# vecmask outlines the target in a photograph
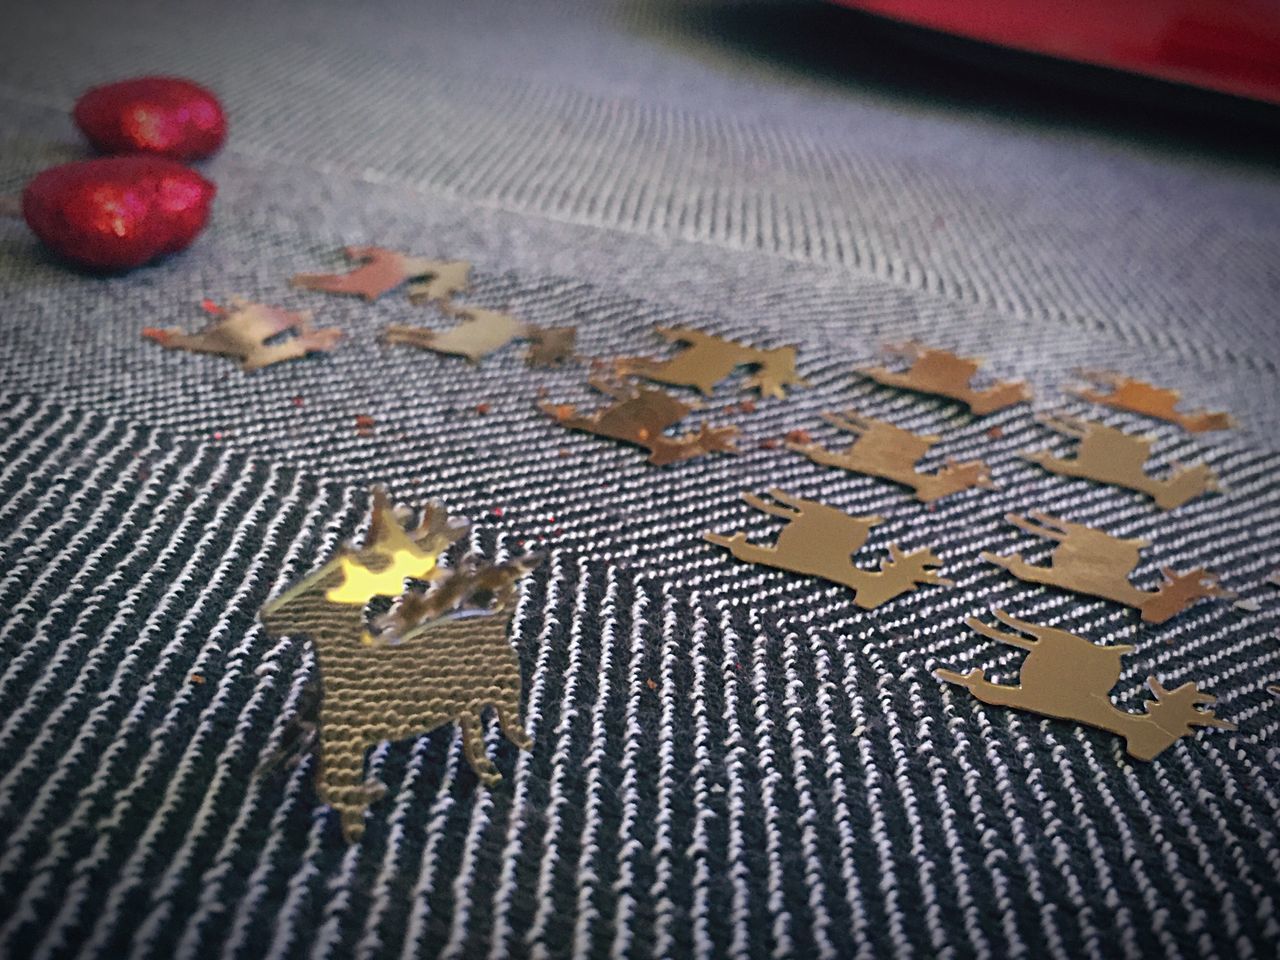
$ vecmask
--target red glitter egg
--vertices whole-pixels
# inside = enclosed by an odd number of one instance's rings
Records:
[[[27,185],[22,198],[23,216],[30,227],[47,246],[70,261],[95,269],[116,270],[133,268],[187,247],[205,226],[216,186],[182,164],[158,157],[134,156],[96,159],[65,164],[41,172]]]
[[[187,161],[209,156],[221,146],[226,136],[226,120],[221,104],[211,91],[190,81],[173,77],[153,76],[122,81],[89,89],[74,105],[74,121],[96,149],[105,153],[147,153]]]

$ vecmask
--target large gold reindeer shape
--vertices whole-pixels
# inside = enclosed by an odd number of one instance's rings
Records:
[[[270,635],[305,635],[316,651],[321,692],[318,728],[319,768],[316,781],[320,799],[338,811],[345,837],[356,840],[363,831],[365,810],[384,790],[365,776],[365,753],[376,744],[425,734],[452,722],[462,730],[464,756],[481,781],[493,785],[501,776],[484,751],[482,712],[492,705],[502,733],[512,743],[527,750],[532,745],[520,722],[521,677],[519,663],[506,635],[516,599],[516,582],[532,569],[534,557],[494,564],[468,559],[452,570],[438,566],[437,559],[466,532],[466,525],[450,518],[439,504],[429,504],[419,525],[406,530],[381,489],[375,489],[369,533],[363,548],[345,548],[328,562],[264,606],[260,616]],[[366,628],[366,603],[376,596],[400,598],[390,612]],[[405,591],[405,578],[434,582],[429,592]]]

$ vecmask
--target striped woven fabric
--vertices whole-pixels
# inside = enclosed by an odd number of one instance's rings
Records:
[[[66,112],[78,90],[127,71],[190,74],[226,96],[233,139],[205,171],[220,185],[215,220],[190,252],[127,276],[85,277],[50,260],[15,220],[0,227],[0,957],[74,957],[1273,956],[1279,943],[1280,701],[1280,590],[1264,581],[1280,564],[1280,350],[1273,334],[1280,259],[1280,186],[1271,167],[1031,115],[1021,99],[1005,102],[1021,122],[792,60],[838,30],[858,56],[884,59],[866,21],[805,4],[473,3],[78,4],[68,0],[26,9],[0,43],[0,186],[15,191],[35,169],[79,154]],[[505,779],[488,790],[475,780],[455,727],[374,748],[367,767],[388,789],[350,846],[315,792],[316,757],[289,762],[316,694],[317,660],[303,637],[268,638],[258,609],[362,531],[375,482],[412,507],[436,497],[473,522],[468,549],[498,559],[537,545],[548,557],[524,583],[511,625],[533,750],[517,751],[490,722],[485,746]],[[769,347],[795,342],[808,387],[743,413],[731,382],[690,419],[740,426],[742,452],[656,470],[638,450],[562,429],[536,408],[537,398],[594,406],[581,365],[532,372],[514,347],[477,364],[377,342],[386,324],[445,322],[396,295],[371,304],[288,288],[293,273],[339,269],[348,242],[475,262],[471,302],[546,325],[577,324],[584,355],[644,355],[663,349],[654,326],[689,325]],[[1204,731],[1139,764],[1111,734],[982,705],[932,676],[941,665],[1012,681],[1022,654],[977,636],[962,621],[995,608],[1135,649],[1114,692],[1121,708],[1139,710],[1148,674],[1209,689],[1238,731]],[[955,588],[924,587],[870,612],[824,581],[736,563],[701,534],[741,530],[766,543],[779,526],[738,499],[771,486],[884,520],[857,561],[932,546]],[[978,556],[984,550],[1048,557],[1003,518],[1033,508],[1153,542],[1132,581],[1150,589],[1164,566],[1213,568],[1242,602],[1207,600],[1159,627],[1116,605],[1023,584]],[[1017,456],[1029,448],[1068,449],[1034,418],[1052,408],[1157,436],[1152,470],[1203,459],[1226,489],[1165,514],[1140,495],[1051,475]],[[843,441],[819,414],[848,408],[944,439],[921,465],[983,457],[998,485],[922,506],[892,484],[821,467],[771,442],[798,428],[831,447]],[[199,300],[239,296],[303,310],[347,333],[334,353],[243,375],[224,359],[163,350],[139,336],[142,326],[199,326]],[[1028,378],[1039,400],[983,418],[852,376],[885,341],[912,338],[987,357],[993,376]],[[1185,391],[1188,406],[1235,412],[1240,430],[1205,435],[1082,403],[1058,392],[1077,367],[1109,367]]]

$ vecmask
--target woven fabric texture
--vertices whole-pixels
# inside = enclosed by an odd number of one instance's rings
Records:
[[[782,40],[842,29],[855,55],[874,57],[866,23],[808,3],[169,3],[57,1],[21,9],[0,45],[0,190],[81,151],[66,112],[83,87],[127,73],[176,72],[207,83],[225,96],[233,125],[228,148],[202,169],[220,185],[213,223],[189,252],[127,276],[86,277],[50,260],[15,219],[0,226],[0,957],[420,957],[1273,956],[1280,941],[1279,770],[1280,590],[1264,581],[1280,564],[1280,360],[1274,307],[1280,284],[1280,176],[1246,159],[950,101],[796,66]],[[455,727],[372,749],[367,769],[389,787],[350,846],[314,790],[315,758],[286,762],[315,693],[316,655],[301,637],[268,638],[257,610],[362,530],[374,482],[411,507],[436,497],[473,522],[468,549],[493,558],[538,546],[548,557],[524,582],[511,624],[533,750],[518,751],[490,720],[484,746],[505,779],[490,790],[477,783]],[[469,302],[549,326],[576,323],[583,354],[605,357],[665,351],[653,327],[690,325],[767,347],[795,342],[807,387],[744,412],[733,380],[687,421],[739,425],[741,452],[655,469],[637,449],[559,428],[535,401],[598,404],[581,365],[530,371],[514,346],[475,364],[377,340],[387,324],[451,322],[395,293],[373,304],[288,288],[290,275],[341,269],[343,245],[364,243],[476,264]],[[1200,731],[1148,764],[1132,762],[1113,735],[982,705],[931,675],[941,665],[1012,681],[1022,653],[976,636],[962,621],[993,608],[1135,649],[1114,692],[1120,707],[1139,710],[1147,675],[1212,690],[1238,732]],[[871,612],[823,581],[736,563],[701,534],[741,530],[766,543],[780,526],[738,499],[771,486],[883,519],[856,562],[872,567],[889,547],[933,548],[954,588],[925,586]],[[1003,519],[1030,508],[1152,542],[1132,582],[1154,588],[1162,566],[1213,568],[1242,601],[1208,600],[1159,627],[1116,605],[1019,583],[979,552],[1049,554]],[[848,408],[943,438],[921,468],[981,456],[998,484],[923,506],[892,484],[821,467],[770,442],[801,428],[831,447],[846,442],[819,414]],[[1140,495],[1047,474],[1017,453],[1070,447],[1035,420],[1051,409],[1157,435],[1152,471],[1203,459],[1225,489],[1166,514]],[[201,299],[238,296],[314,313],[347,333],[335,352],[243,375],[229,360],[160,349],[140,328],[202,325]],[[987,358],[991,376],[1030,380],[1038,401],[983,418],[853,376],[884,341],[911,338]],[[1112,368],[1184,391],[1189,406],[1233,411],[1241,429],[1206,435],[1070,400],[1058,391],[1077,367]]]

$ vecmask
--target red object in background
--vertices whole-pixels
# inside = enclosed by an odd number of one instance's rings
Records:
[[[56,253],[82,266],[105,270],[131,269],[187,247],[205,226],[216,186],[182,164],[158,157],[134,156],[93,159],[61,165],[39,173],[27,186],[22,197],[23,217],[38,237]]]
[[[154,76],[122,81],[93,88],[81,96],[74,106],[74,121],[96,149],[107,154],[146,153],[187,161],[208,157],[222,145],[226,134],[226,118],[220,103],[213,93],[200,85],[180,78]]]
[[[1280,105],[1280,1],[1260,0],[1020,0],[834,0],[840,4],[931,29],[1025,51],[1131,72]]]

